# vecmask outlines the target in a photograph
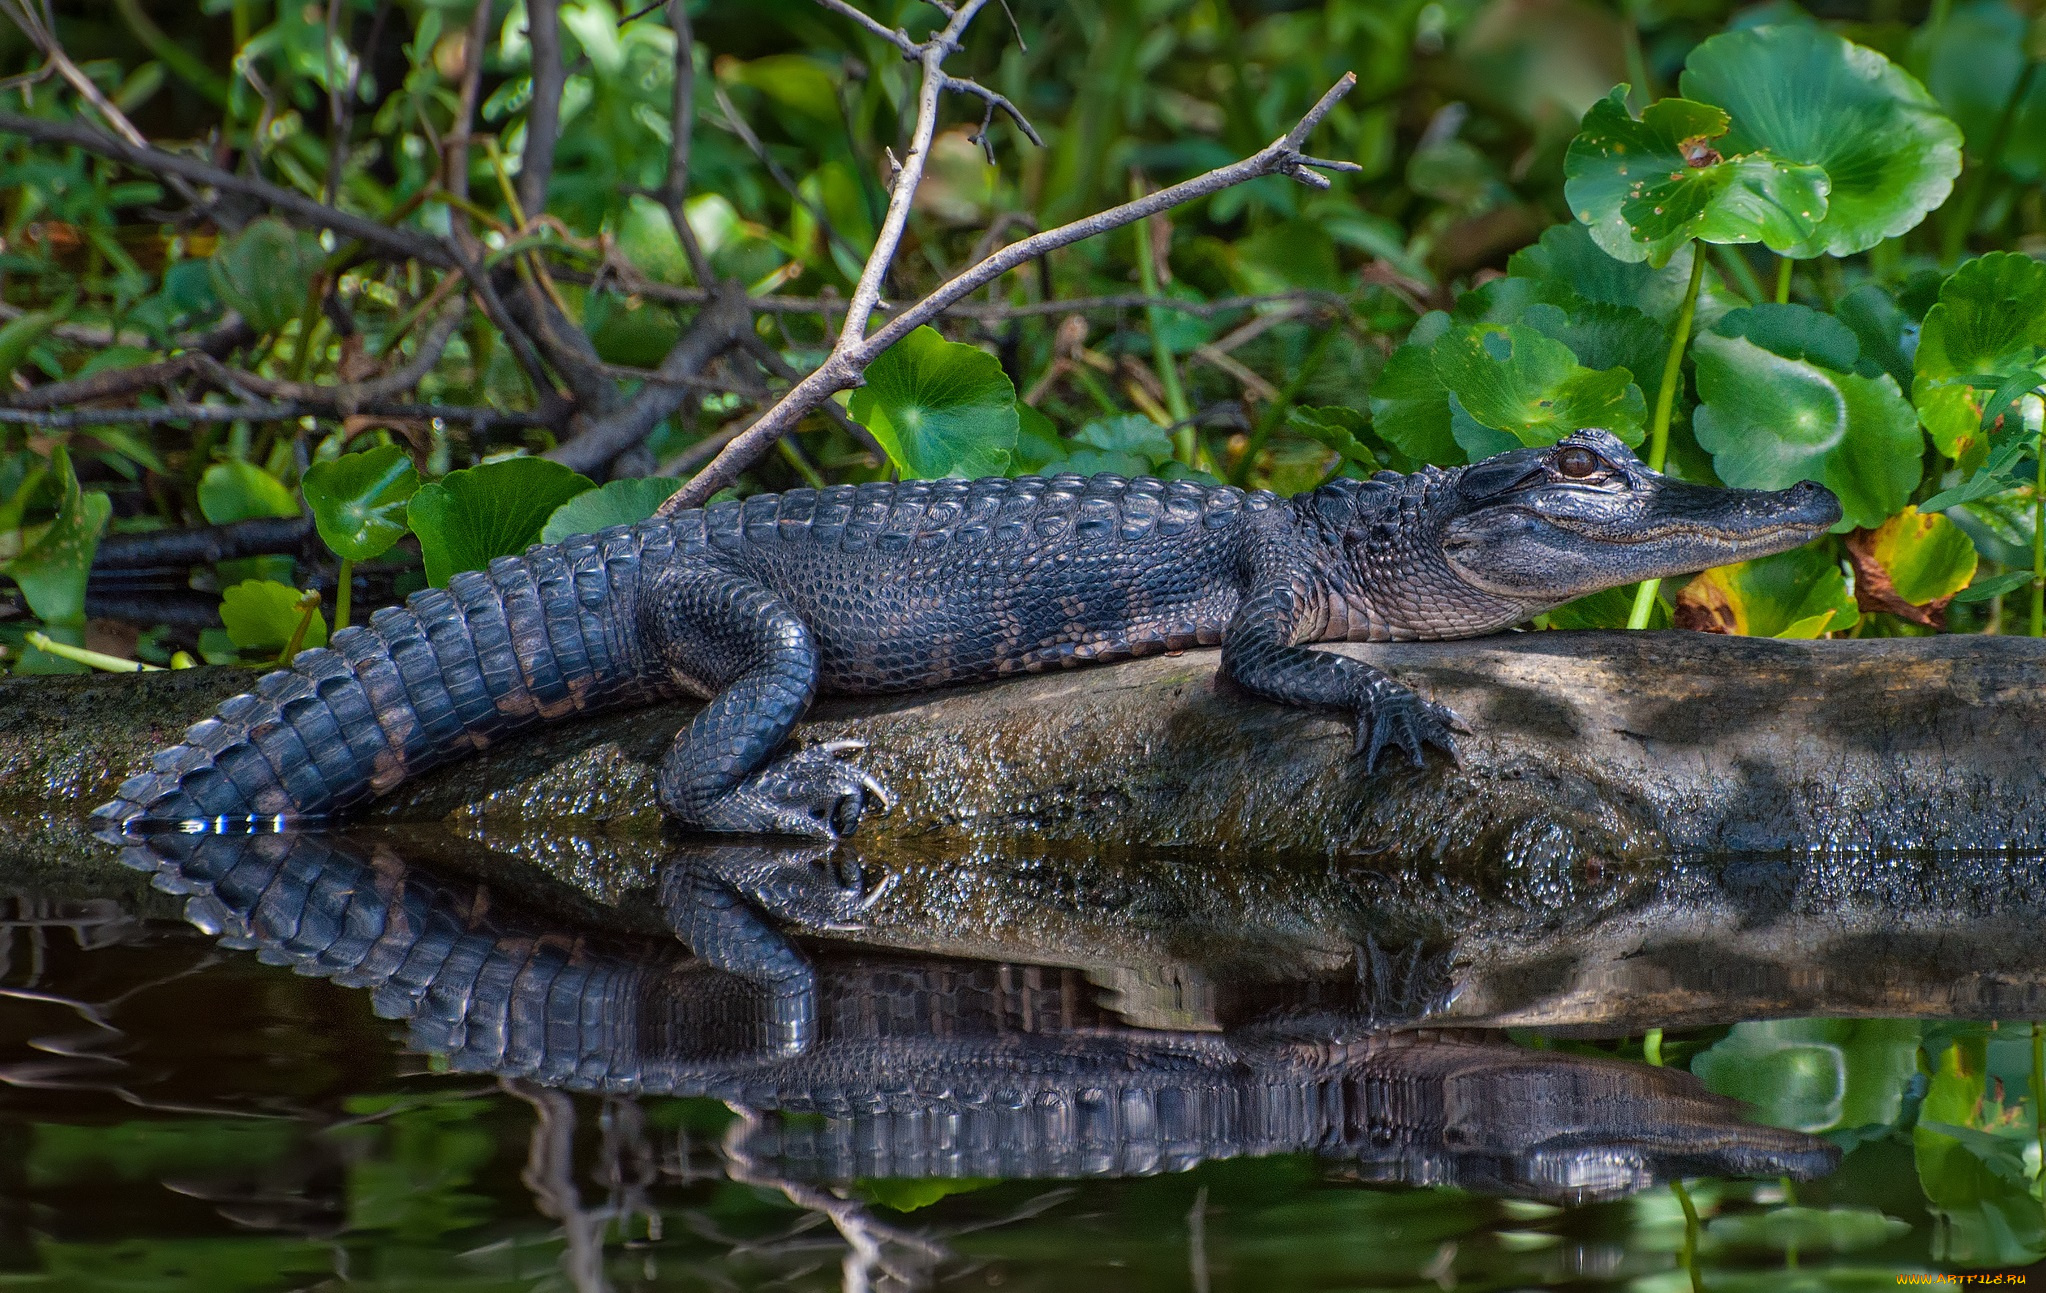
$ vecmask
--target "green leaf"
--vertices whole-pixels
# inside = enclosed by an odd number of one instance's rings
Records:
[[[1374,429],[1415,463],[1453,466],[1467,459],[1453,435],[1448,390],[1435,370],[1431,346],[1451,328],[1450,316],[1438,310],[1422,317],[1410,332],[1407,343],[1393,353],[1371,389],[1369,402]]]
[[[1566,307],[1543,304],[1532,305],[1521,321],[1544,335],[1569,347],[1580,365],[1593,370],[1627,369],[1641,388],[1644,400],[1652,406],[1659,390],[1662,366],[1668,351],[1668,335],[1662,326],[1638,309],[1579,300]]]
[[[1978,560],[1974,544],[1958,526],[1937,512],[1907,507],[1871,531],[1868,553],[1890,577],[1893,589],[1903,600],[1919,607],[1953,596],[1968,586],[1976,571]]]
[[[1855,334],[1862,358],[1857,370],[1862,376],[1876,376],[1886,372],[1899,382],[1900,388],[1910,388],[1913,377],[1913,358],[1905,352],[1904,339],[1911,320],[1879,284],[1865,283],[1842,297],[1834,307],[1835,317]]]
[[[1370,418],[1359,411],[1341,406],[1307,407],[1297,405],[1288,411],[1287,420],[1289,427],[1335,451],[1345,460],[1372,471],[1380,465],[1376,454],[1358,438],[1357,433],[1369,426]]]
[[[1704,571],[1689,581],[1675,600],[1680,625],[1751,637],[1806,637],[1853,628],[1859,622],[1859,610],[1839,565],[1819,547],[1808,547]]]
[[[1808,237],[1781,251],[1796,257],[1853,255],[1912,228],[1946,199],[1961,168],[1961,133],[1916,80],[1878,53],[1814,25],[1782,24],[1738,29],[1708,39],[1691,51],[1679,84],[1684,96],[1724,108],[1732,120],[1719,150],[1730,155],[1764,151],[1789,162],[1822,168],[1830,184],[1822,219]]]
[[[6,378],[22,365],[36,345],[69,316],[71,305],[67,302],[56,308],[28,312],[0,326],[0,379]]]
[[[1019,421],[1019,433],[1016,447],[1012,452],[1009,470],[1015,474],[1030,474],[1062,459],[1068,447],[1060,437],[1055,425],[1043,412],[1019,400],[1016,405]]]
[[[869,1202],[905,1213],[931,1205],[951,1195],[979,1191],[1000,1183],[992,1178],[864,1178],[855,1183],[855,1190]]]
[[[586,297],[583,326],[600,358],[608,363],[645,368],[658,367],[680,337],[682,330],[672,310],[635,296],[631,297],[601,291]]]
[[[1072,443],[1107,452],[1132,455],[1150,467],[1171,459],[1174,451],[1171,439],[1163,429],[1145,415],[1131,414],[1112,418],[1090,421],[1073,434]]]
[[[1019,423],[1013,385],[995,358],[974,346],[948,341],[926,325],[894,344],[866,370],[866,384],[853,393],[848,408],[850,416],[867,427],[905,476],[924,478],[1002,474],[1018,439]]]
[[[316,239],[269,215],[250,222],[239,232],[221,242],[208,266],[216,296],[264,334],[279,331],[305,311],[314,276],[324,260]]]
[[[1902,507],[1921,478],[1923,437],[1912,410],[1890,377],[1866,378],[1775,355],[1744,338],[1699,337],[1694,350],[1700,405],[1693,416],[1696,441],[1713,456],[1715,471],[1724,483],[1738,488],[1783,489],[1806,479],[1824,483],[1840,497],[1845,517],[1836,530],[1875,526]]]
[[[1476,424],[1511,436],[1518,445],[1545,446],[1585,427],[1603,427],[1631,445],[1642,440],[1646,404],[1628,369],[1598,372],[1579,366],[1570,348],[1522,324],[1502,327],[1456,327],[1444,334],[1431,349],[1436,374]]]
[[[1987,1084],[1986,1043],[1963,1038],[1941,1050],[1913,1135],[1915,1165],[1928,1206],[1942,1222],[1935,1234],[1934,1258],[1965,1265],[2027,1265],[2046,1253],[2046,1229],[2038,1199],[2033,1197],[2023,1149],[2030,1130],[2016,1127],[2025,1138],[1996,1136],[1971,1125],[1983,1103]]]
[[[273,475],[259,467],[243,461],[230,461],[209,467],[202,477],[197,491],[200,510],[209,523],[217,525],[262,518],[298,516],[299,506],[293,492]]]
[[[1942,452],[1966,465],[1981,451],[1986,431],[2008,410],[2010,399],[2038,384],[2041,348],[2046,346],[2046,266],[2020,254],[1992,253],[1966,263],[1940,285],[1938,298],[1925,315],[1916,356],[1912,395],[1921,420]]]
[[[1920,504],[1920,511],[1937,512],[1980,500],[2013,488],[2022,483],[2016,478],[2014,470],[2030,450],[2025,438],[2017,435],[2010,435],[1992,452],[1987,462],[1962,483],[1938,493]]]
[[[682,482],[674,477],[619,478],[597,488],[576,495],[555,509],[541,530],[539,543],[558,543],[573,535],[590,534],[616,526],[633,525],[650,518],[664,501],[680,488]]]
[[[52,450],[51,467],[60,493],[56,517],[46,524],[23,531],[20,551],[0,566],[0,571],[16,581],[36,618],[50,625],[83,625],[86,583],[97,544],[111,516],[111,504],[105,492],[83,493],[63,445]]]
[[[1901,1113],[1905,1091],[1915,1076],[1920,1030],[1916,1021],[1791,1019],[1736,1024],[1730,1034],[1691,1060],[1691,1071],[1715,1092],[1749,1103],[1764,1123],[1810,1132],[1892,1124]]]
[[[1842,372],[1856,372],[1860,359],[1860,342],[1852,330],[1839,320],[1804,305],[1773,303],[1730,310],[1711,329],[1716,336],[1741,337],[1780,357],[1806,361]]]
[[[554,511],[575,496],[595,487],[590,480],[557,463],[534,457],[513,457],[450,473],[440,480],[421,485],[408,503],[408,522],[419,540],[430,585],[443,587],[455,572],[484,569],[494,557],[518,554],[536,542]]]
[[[1964,589],[1955,595],[1953,600],[1958,603],[1971,603],[1989,600],[1997,596],[2011,592],[2030,583],[2032,579],[2032,572],[2020,570],[2006,573],[1983,580]]]
[[[1925,316],[1915,361],[1916,375],[1927,378],[1963,378],[1981,374],[2011,375],[2038,362],[2040,347],[2046,347],[2046,264],[2019,253],[1993,252],[1963,264],[1941,286],[1938,301]]]
[[[1626,86],[1591,106],[1565,158],[1566,200],[1601,248],[1617,258],[1665,265],[1677,249],[1692,239],[1725,244],[1762,242],[1780,253],[1809,239],[1827,213],[1828,174],[1815,166],[1798,164],[1760,148],[1724,152],[1714,143],[1728,131],[1728,115],[1717,107],[1684,99],[1665,99],[1649,106],[1638,121],[1626,110]]]
[[[304,613],[300,606],[302,591],[274,580],[249,580],[228,587],[223,593],[219,614],[228,635],[236,647],[246,651],[274,653],[287,646]],[[300,649],[308,649],[326,645],[328,634],[325,616],[316,608]]]
[[[1631,586],[1604,590],[1553,609],[1546,616],[1549,628],[1559,630],[1624,629],[1630,621],[1635,593]],[[1657,597],[1651,607],[1648,628],[1657,630],[1671,627],[1670,605],[1661,597]]]
[[[313,464],[304,475],[303,492],[322,539],[338,556],[351,561],[371,560],[389,550],[407,531],[406,506],[420,482],[408,454],[399,446],[387,445]]]
[[[1600,248],[1589,229],[1575,221],[1554,225],[1544,231],[1537,244],[1515,252],[1509,263],[1509,274],[1550,281],[1564,286],[1588,302],[1638,309],[1665,327],[1674,319],[1687,292],[1692,253],[1689,247],[1678,251],[1664,268],[1656,269],[1644,262],[1617,259]],[[1703,314],[1711,276],[1701,290],[1700,309]]]

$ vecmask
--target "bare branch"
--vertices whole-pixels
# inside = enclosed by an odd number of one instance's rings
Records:
[[[713,93],[720,112],[720,124],[741,141],[790,197],[793,202],[807,210],[828,239],[856,260],[860,253],[835,229],[835,223],[814,200],[803,194],[798,183],[773,157],[734,104],[722,85],[713,85]]]
[[[946,316],[994,322],[1037,316],[1111,312],[1155,308],[1203,317],[1286,304],[1313,303],[1335,310],[1348,310],[1350,302],[1339,292],[1320,289],[1291,289],[1277,292],[1225,297],[1204,301],[1131,293],[1017,303],[995,302],[953,302],[941,312]],[[844,299],[836,297],[768,296],[751,297],[750,304],[755,313],[766,314],[834,316],[845,310]],[[631,283],[632,294],[676,305],[701,305],[709,299],[709,292],[644,280]],[[558,280],[589,286],[595,283],[595,276],[585,272],[556,270]],[[901,303],[882,300],[876,303],[875,312],[892,315],[905,307]]]
[[[292,421],[305,417],[337,417],[336,407],[328,400],[229,404],[200,404],[178,403],[160,407],[103,409],[38,410],[0,407],[0,425],[23,425],[45,430],[67,430],[98,426],[172,424],[190,422],[213,424],[247,421],[258,423]],[[559,425],[559,414],[550,410],[504,411],[486,407],[435,405],[375,401],[357,405],[355,414],[409,422],[457,424],[479,430]]]
[[[264,517],[218,525],[186,529],[106,535],[94,552],[92,568],[95,572],[203,565],[250,556],[297,552],[310,538],[315,527],[310,516]]]
[[[152,174],[179,177],[212,188],[249,197],[309,225],[330,229],[338,234],[397,255],[444,268],[457,267],[458,257],[438,239],[340,210],[268,181],[233,173],[195,159],[128,142],[82,124],[50,121],[0,112],[0,132],[44,143],[72,145]]]
[[[992,164],[992,146],[986,140],[986,132],[994,112],[998,111],[1009,117],[1034,145],[1042,147],[1045,143],[1035,128],[1016,105],[1006,97],[969,78],[958,78],[947,75],[944,82],[944,89],[980,98],[987,106],[989,114],[974,142],[982,143]]]
[[[687,397],[687,382],[752,328],[752,316],[742,284],[728,281],[666,356],[654,376],[623,407],[590,420],[579,434],[552,449],[544,456],[583,472],[596,470],[643,442],[661,420],[674,412]]]
[[[988,0],[964,0],[940,31],[914,49],[923,69],[910,145],[898,172],[890,179],[890,200],[876,240],[852,294],[836,350],[857,343],[866,330],[886,276],[905,229],[910,209],[927,163],[936,128],[939,102],[947,78],[941,64],[958,45],[959,36]]]
[[[133,146],[147,148],[147,140],[132,123],[73,62],[56,39],[55,34],[37,15],[34,9],[20,0],[0,0],[0,8],[43,54],[48,65],[88,103],[118,136]],[[195,208],[203,205],[194,191],[179,178],[167,177],[169,186]]]
[[[1279,175],[1326,184],[1327,180],[1307,167],[1349,171],[1362,169],[1353,163],[1316,160],[1300,151],[1308,135],[1355,83],[1355,75],[1347,72],[1291,130],[1252,156],[1083,219],[1020,240],[979,261],[897,315],[874,333],[862,336],[849,320],[827,360],[727,447],[707,467],[665,503],[658,514],[667,515],[696,506],[732,480],[812,410],[838,392],[860,385],[865,367],[893,343],[1005,273],[1051,251],[1256,178]],[[883,238],[861,281],[864,288],[880,277],[875,262],[894,245]],[[855,314],[863,318],[875,302],[872,296],[854,305]]]
[[[870,33],[891,44],[901,51],[905,59],[916,59],[921,51],[919,45],[902,30],[889,28],[844,0],[816,0],[821,7],[850,19]]]
[[[711,267],[687,218],[686,205],[689,187],[694,121],[695,70],[693,29],[688,12],[688,0],[667,0],[668,19],[676,37],[669,168],[662,194],[676,235],[690,264],[693,277],[699,286],[707,288],[713,281]]]
[[[531,54],[532,86],[517,190],[525,219],[530,220],[544,212],[559,133],[561,101],[566,81],[562,50],[559,0],[528,0],[526,23]]]

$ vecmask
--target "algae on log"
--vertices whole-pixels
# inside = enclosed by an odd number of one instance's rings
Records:
[[[1495,865],[1523,860],[1615,862],[1676,854],[1780,849],[2040,846],[2046,843],[2046,642],[1975,636],[1829,642],[1796,642],[1673,633],[1526,633],[1464,642],[1331,647],[1379,665],[1470,721],[1461,769],[1436,756],[1421,770],[1390,752],[1374,779],[1360,775],[1346,719],[1264,703],[1216,680],[1217,653],[1198,652],[882,700],[821,703],[797,738],[857,737],[870,743],[866,764],[901,795],[897,811],[862,827],[863,853],[900,846],[917,853],[1008,837],[1333,855],[1461,856]],[[361,813],[363,821],[447,820],[480,839],[593,834],[660,845],[651,764],[694,707],[678,704],[540,728],[401,788]],[[0,813],[65,819],[90,809],[186,726],[253,679],[247,672],[213,669],[139,675],[0,679]]]

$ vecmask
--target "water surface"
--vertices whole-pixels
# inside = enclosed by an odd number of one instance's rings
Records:
[[[491,853],[434,834],[160,839],[65,878],[0,875],[0,1286],[59,1289],[1002,1287],[1060,1289],[1897,1287],[1900,1272],[2020,1270],[2046,1252],[2038,1157],[2040,858],[2018,854],[1717,860],[1592,875],[1473,877],[1406,866],[1012,849],[911,863],[812,850],[671,842],[650,854],[583,839]]]

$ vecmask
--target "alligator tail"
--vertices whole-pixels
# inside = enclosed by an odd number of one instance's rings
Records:
[[[333,636],[330,647],[300,652],[290,668],[270,673],[186,732],[184,742],[155,754],[149,771],[127,781],[94,815],[119,832],[266,832],[314,824],[420,773],[533,723],[610,705],[640,692],[628,607],[647,532],[617,529],[495,560],[487,571],[456,574],[445,589],[428,589]]]

